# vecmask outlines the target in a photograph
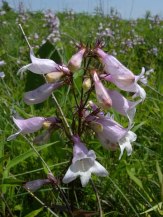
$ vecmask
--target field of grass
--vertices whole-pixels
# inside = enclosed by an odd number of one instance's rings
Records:
[[[58,13],[53,18],[41,12],[25,12],[21,10],[17,13],[6,7],[0,9],[0,61],[4,60],[6,64],[0,67],[0,71],[5,72],[5,77],[0,79],[1,98],[0,107],[0,205],[0,215],[7,217],[14,216],[21,217],[48,216],[108,216],[117,217],[122,216],[129,217],[144,216],[148,217],[163,216],[163,141],[162,137],[163,129],[163,22],[158,16],[135,20],[122,20],[114,13],[105,17],[101,12],[93,15],[83,14],[77,14],[67,11],[62,13]],[[113,55],[135,74],[140,74],[142,66],[147,70],[155,70],[148,77],[148,84],[143,86],[147,95],[145,101],[137,106],[137,110],[132,131],[137,134],[137,139],[133,144],[133,154],[128,157],[125,152],[122,159],[118,161],[119,151],[113,152],[104,149],[95,136],[92,130],[88,129],[81,135],[82,140],[89,148],[94,150],[98,161],[109,171],[109,176],[104,178],[93,175],[92,180],[82,189],[79,178],[67,185],[62,183],[62,179],[69,165],[72,155],[72,145],[62,129],[56,130],[45,143],[34,145],[59,182],[57,186],[50,184],[44,186],[33,193],[29,192],[23,187],[25,183],[34,180],[47,178],[47,169],[33,149],[33,143],[34,138],[44,132],[44,129],[29,135],[19,135],[15,140],[7,141],[8,136],[17,131],[12,119],[13,115],[18,114],[25,119],[35,116],[47,117],[60,115],[52,97],[37,105],[26,105],[23,99],[23,93],[34,89],[45,82],[43,77],[28,71],[21,77],[16,72],[23,66],[30,63],[28,46],[18,25],[20,22],[37,57],[53,59],[58,64],[67,64],[72,55],[76,52],[75,43],[81,43],[93,47],[98,38],[104,42],[104,50]],[[80,124],[73,116],[75,102],[71,88],[67,85],[53,92],[59,103],[70,126]],[[74,74],[74,79],[76,100],[79,102],[81,95],[81,78],[83,74],[82,69]],[[128,123],[125,118],[115,113],[115,119],[126,128]],[[69,214],[62,192],[73,211]],[[95,94],[91,94],[90,99],[96,101]],[[131,94],[121,91],[124,95],[130,98]],[[104,214],[99,214],[101,209]]]

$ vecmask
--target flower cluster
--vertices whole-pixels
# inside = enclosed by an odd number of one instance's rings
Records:
[[[45,12],[44,15],[45,18],[44,19],[46,22],[47,23],[42,26],[44,27],[48,26],[50,30],[50,34],[47,36],[47,40],[52,41],[50,42],[54,43],[58,41],[60,41],[60,33],[59,28],[60,22],[58,17],[53,13],[51,12],[53,11],[49,10]]]
[[[137,83],[140,82],[146,84],[148,74],[143,67],[140,75],[134,75],[134,73],[122,64],[120,61],[110,54],[107,54],[102,48],[101,43],[97,42],[93,48],[78,43],[78,52],[72,56],[66,65],[60,65],[49,59],[42,59],[35,57],[32,47],[30,50],[31,63],[22,67],[17,73],[21,74],[28,70],[37,74],[43,75],[46,79],[46,83],[35,89],[24,94],[24,102],[29,105],[44,102],[51,94],[54,98],[53,92],[64,85],[70,86],[75,99],[76,105],[72,105],[72,109],[75,108],[74,115],[71,126],[67,126],[66,118],[62,111],[58,117],[34,117],[27,119],[17,118],[13,118],[14,123],[16,124],[19,130],[14,134],[8,137],[8,141],[15,138],[20,134],[26,134],[35,132],[46,126],[46,130],[43,134],[36,137],[35,142],[37,143],[46,141],[52,132],[57,129],[64,130],[73,147],[73,155],[71,164],[63,178],[63,183],[68,183],[80,177],[82,186],[86,186],[90,178],[92,173],[103,177],[108,175],[107,171],[96,159],[96,155],[94,151],[88,149],[82,141],[86,137],[87,131],[86,129],[93,131],[99,141],[106,149],[113,150],[121,149],[119,159],[121,159],[125,149],[128,156],[132,153],[132,144],[136,139],[137,137],[135,133],[131,131],[133,125],[133,121],[136,111],[136,106],[140,103],[145,100],[146,94],[145,90]],[[83,70],[82,79],[81,93],[79,97],[76,96],[73,83],[75,78],[74,73],[78,73],[78,70]],[[111,108],[120,114],[126,117],[128,121],[128,127],[124,127],[115,120],[108,112],[110,112]],[[107,83],[111,83],[120,90],[134,94],[133,95],[131,100],[126,99],[121,92],[117,91],[117,89],[111,89],[107,87]],[[38,184],[38,187],[49,182],[46,180],[38,180],[33,184]],[[95,93],[96,99],[93,98],[93,93]],[[60,111],[62,110],[57,103],[57,105]],[[97,69],[97,64],[93,64],[97,62],[99,67]],[[94,59],[92,64],[90,59]],[[37,189],[36,185],[33,189]]]

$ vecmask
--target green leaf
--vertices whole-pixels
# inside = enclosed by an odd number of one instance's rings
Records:
[[[37,55],[39,55],[41,59],[42,58],[49,58],[53,60],[57,63],[60,64],[62,61],[61,57],[55,46],[49,41],[45,41],[47,42],[43,44],[38,51]]]
[[[144,212],[143,212],[139,214],[144,214],[148,213],[152,211],[156,211],[157,209],[157,211],[161,210],[162,205],[163,203],[161,202],[157,204],[156,205],[149,209]]]
[[[25,217],[34,217],[38,215],[43,209],[43,206],[42,208],[35,210],[24,216]]]
[[[21,184],[25,183],[25,181],[17,179],[9,178],[5,178],[2,180],[1,181],[3,185],[5,184],[6,185],[23,185]]]
[[[35,154],[34,150],[30,149],[30,150],[20,155],[13,159],[7,164],[6,169],[9,170],[10,168],[15,166],[26,159],[30,157],[34,154]],[[58,142],[54,142],[52,143],[46,144],[39,147],[36,147],[37,151],[40,151],[46,148],[47,148],[52,145]]]
[[[159,165],[158,161],[156,161],[156,167],[157,171],[160,184],[162,185],[163,181],[163,175],[161,171],[161,169]]]
[[[140,188],[144,190],[141,180],[136,177],[127,167],[126,169],[129,176]]]
[[[141,123],[135,126],[134,125],[133,131],[135,132],[145,124],[146,124],[147,121],[142,121]]]

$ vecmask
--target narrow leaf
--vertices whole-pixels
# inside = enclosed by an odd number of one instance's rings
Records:
[[[33,151],[32,149],[20,155],[13,159],[7,164],[6,169],[8,169],[9,171],[10,168],[15,166],[26,159],[30,157],[34,154],[35,154],[34,149]],[[36,146],[37,151],[40,151],[46,148],[47,148],[52,145],[58,142],[54,142],[52,143],[47,144],[37,147]]]
[[[25,217],[34,217],[38,215],[43,209],[43,206],[42,208],[35,210],[24,216]]]

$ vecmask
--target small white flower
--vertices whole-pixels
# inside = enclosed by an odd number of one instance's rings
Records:
[[[95,173],[96,175],[104,177],[108,175],[108,173],[106,169],[98,162],[95,160],[96,158],[95,152],[92,150],[88,151],[88,150],[84,144],[80,142],[80,141],[79,137],[74,137],[74,138],[73,159],[71,164],[63,179],[63,183],[68,183],[74,180],[79,176],[81,181],[82,186],[85,187],[89,181],[89,180],[91,177],[91,173]]]

